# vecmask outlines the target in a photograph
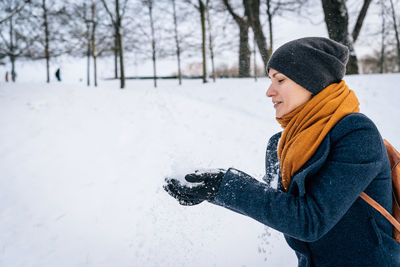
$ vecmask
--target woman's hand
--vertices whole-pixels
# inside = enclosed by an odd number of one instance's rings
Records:
[[[218,192],[219,187],[223,177],[226,171],[223,169],[217,169],[215,170],[201,171],[197,170],[193,173],[187,174],[182,182],[177,179],[168,177],[165,179],[166,183],[163,187],[169,194],[178,200],[181,205],[190,206],[198,204],[206,200],[213,200]]]

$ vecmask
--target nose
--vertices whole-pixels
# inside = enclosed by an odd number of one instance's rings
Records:
[[[268,97],[272,97],[275,93],[274,89],[273,88],[272,83],[267,90],[266,92],[266,96]]]

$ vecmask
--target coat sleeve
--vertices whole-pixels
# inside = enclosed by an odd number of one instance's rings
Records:
[[[318,240],[332,228],[344,215],[359,196],[382,169],[384,151],[382,145],[382,139],[374,124],[366,117],[350,117],[338,123],[328,136],[330,144],[329,155],[318,171],[308,177],[304,177],[305,185],[305,193],[297,195],[276,190],[242,172],[232,168],[228,170],[223,179],[218,193],[212,203],[222,206],[252,218],[289,236],[307,242],[312,242]]]

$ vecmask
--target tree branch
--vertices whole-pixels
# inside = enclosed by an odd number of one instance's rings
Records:
[[[0,19],[0,24],[11,18],[11,17],[23,9],[24,6],[28,3],[30,3],[30,0],[24,0],[24,3],[23,3],[12,11],[12,12],[5,17],[6,18]]]
[[[241,23],[243,19],[236,14],[229,3],[229,0],[223,0],[223,2],[228,11],[232,16],[236,22],[236,23],[240,24]]]
[[[115,26],[116,24],[116,22],[113,16],[106,3],[105,0],[101,0],[101,3],[102,1],[104,8],[105,6],[106,11],[109,15],[111,19],[113,25]]]
[[[197,4],[191,3],[193,2],[189,0],[185,0],[185,2],[191,5],[198,10],[200,10],[200,6],[195,5]]]
[[[355,43],[359,35],[364,20],[369,6],[371,2],[371,0],[364,0],[364,2],[361,10],[358,17],[354,28],[352,34],[354,44]]]
[[[124,17],[127,5],[128,0],[125,0],[123,5],[122,10],[121,19]]]

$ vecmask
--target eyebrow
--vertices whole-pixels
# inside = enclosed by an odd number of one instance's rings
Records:
[[[278,74],[282,74],[279,72],[277,72],[273,74],[272,76],[273,78]],[[267,77],[271,79],[269,75],[267,75],[269,76]]]

